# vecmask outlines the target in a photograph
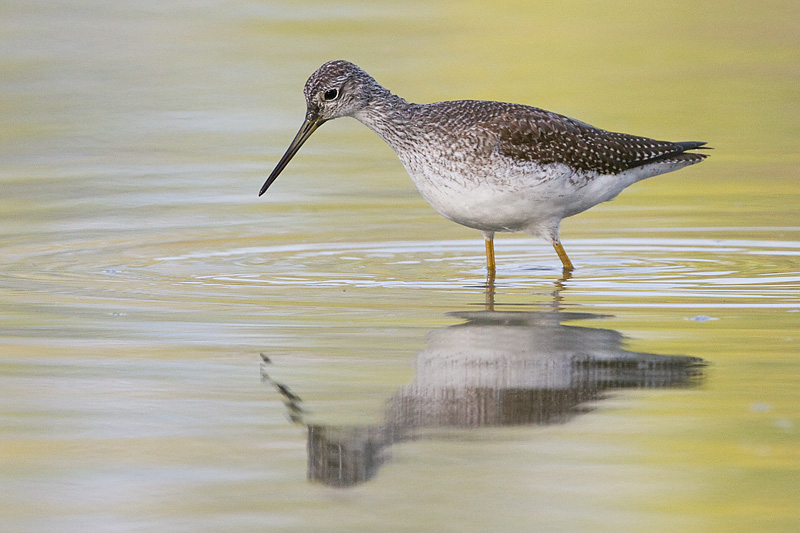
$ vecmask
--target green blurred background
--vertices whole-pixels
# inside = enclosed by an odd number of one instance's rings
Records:
[[[633,531],[793,531],[798,529],[800,248],[800,2],[741,2],[463,2],[53,1],[0,2],[0,337],[0,472],[6,488],[0,507],[8,531],[422,531]],[[700,388],[615,391],[567,423],[470,431],[436,430],[422,439],[393,446],[391,459],[371,482],[343,492],[306,481],[306,428],[289,422],[279,393],[258,379],[259,352],[273,358],[269,372],[303,397],[308,423],[373,424],[383,416],[387,399],[414,378],[412,362],[431,333],[460,322],[450,312],[481,309],[485,301],[481,235],[441,218],[422,201],[391,150],[355,120],[334,121],[318,131],[263,198],[257,191],[303,120],[303,82],[321,64],[336,57],[356,62],[394,93],[415,102],[468,98],[513,101],[556,111],[607,129],[673,140],[705,140],[715,149],[703,164],[638,184],[614,200],[564,222],[561,237],[578,270],[572,280],[561,280],[558,260],[545,243],[510,235],[498,237],[497,310],[537,311],[554,308],[607,315],[580,325],[624,333],[632,351],[698,356],[709,364]]]

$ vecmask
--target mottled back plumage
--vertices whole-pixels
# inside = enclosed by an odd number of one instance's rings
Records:
[[[675,143],[603,130],[565,116],[532,107],[510,104],[500,105],[508,108],[494,124],[499,129],[498,151],[509,157],[546,164],[563,163],[577,170],[598,172],[604,174],[614,174],[640,166],[662,160],[698,162],[707,157],[702,154],[683,154],[686,150],[696,148],[705,144],[701,142]]]

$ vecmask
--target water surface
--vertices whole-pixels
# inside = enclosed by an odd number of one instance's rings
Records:
[[[793,531],[798,527],[800,360],[800,199],[796,121],[800,14],[795,3],[673,4],[574,3],[557,7],[499,4],[488,13],[477,3],[442,4],[191,2],[117,4],[72,1],[23,3],[3,8],[0,71],[0,207],[0,470],[4,487],[0,510],[8,531],[487,531],[710,531]],[[256,192],[301,123],[301,87],[310,71],[335,56],[357,62],[393,91],[415,102],[467,97],[510,100],[549,108],[607,128],[678,140],[708,140],[716,149],[704,164],[635,185],[615,200],[564,222],[562,240],[578,271],[565,279],[553,250],[543,242],[517,235],[497,237],[497,282],[487,288],[479,234],[441,219],[422,201],[391,151],[356,121],[335,121],[316,133],[264,198]]]

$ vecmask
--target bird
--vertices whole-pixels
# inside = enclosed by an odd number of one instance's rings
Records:
[[[343,60],[333,60],[325,63],[310,76],[304,86],[306,112],[303,124],[258,193],[263,195],[310,136],[324,123],[340,117],[353,117],[379,135],[395,152],[423,198],[442,216],[457,223],[480,231],[484,237],[488,278],[494,279],[496,268],[493,239],[497,232],[521,232],[540,237],[551,243],[561,262],[566,275],[575,268],[561,243],[559,231],[561,220],[613,199],[625,188],[643,179],[673,171],[702,161],[708,156],[693,150],[707,148],[705,141],[670,142],[604,130],[566,116],[528,105],[480,100],[460,100],[421,104],[411,103],[389,91],[356,64]]]

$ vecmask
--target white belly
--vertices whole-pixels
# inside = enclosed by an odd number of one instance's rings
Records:
[[[417,160],[403,161],[406,169],[423,197],[440,214],[457,223],[483,231],[500,232],[513,232],[520,231],[545,236],[557,227],[561,219],[581,212],[599,203],[614,198],[622,189],[636,181],[636,177],[576,174],[567,165],[557,164],[542,166],[530,164],[507,165],[507,161],[497,158],[487,167],[490,171],[472,168],[460,169],[456,167],[450,169],[434,168]]]

